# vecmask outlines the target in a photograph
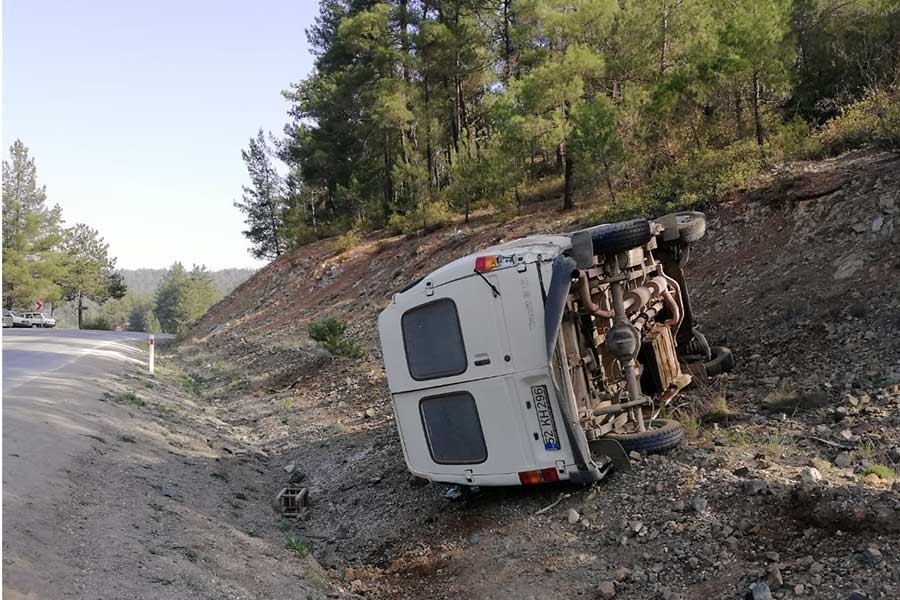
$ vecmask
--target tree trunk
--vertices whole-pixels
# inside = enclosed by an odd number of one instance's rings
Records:
[[[558,147],[561,149],[562,158],[564,163],[564,201],[563,210],[573,209],[574,205],[573,191],[574,183],[574,160],[567,148],[566,140],[564,138]],[[570,115],[570,102],[566,99],[564,102],[564,114],[567,122]]]
[[[453,107],[451,111],[449,122],[450,126],[453,150],[458,154],[459,150],[459,139],[460,133],[458,115],[458,106],[454,97]]]
[[[274,204],[274,200],[270,198],[267,203],[269,207],[271,228],[272,232],[272,238],[276,257],[281,255],[281,249],[279,241],[279,233],[276,218],[276,210]]]
[[[734,105],[736,124],[736,135],[738,140],[742,139],[744,135],[743,108],[740,86],[737,86],[734,91]]]
[[[502,8],[503,14],[503,30],[504,54],[504,84],[508,83],[511,73],[511,44],[509,27],[510,23],[510,5],[513,0],[504,0]]]
[[[661,30],[661,38],[658,56],[658,63],[659,73],[662,74],[666,67],[666,58],[668,38],[669,20],[669,6],[667,1],[664,1],[662,9]]]
[[[534,138],[530,138],[530,177],[533,179],[535,176],[535,149]]]
[[[383,157],[384,161],[384,187],[383,191],[384,197],[383,211],[385,219],[389,219],[391,212],[391,207],[394,195],[392,176],[392,164],[390,154],[389,145],[390,139],[386,133],[384,141]]]
[[[461,131],[465,131],[466,138],[467,154],[470,159],[473,145],[472,134],[470,124],[468,119],[466,103],[463,96],[461,82],[459,82],[457,86],[458,90],[460,113],[460,119]]]
[[[429,190],[438,186],[437,175],[435,161],[435,155],[432,138],[431,127],[430,96],[430,83],[428,75],[430,70],[429,59],[429,54],[427,50],[423,50],[422,55],[423,72],[422,77],[422,81],[424,100],[424,119],[426,150],[426,157],[428,177],[428,186]],[[428,19],[429,3],[423,1],[422,14],[423,21]]]
[[[607,157],[604,157],[603,161],[604,165],[605,180],[607,185],[611,200],[615,203],[616,198],[611,178],[609,161]]]
[[[760,90],[759,81],[759,76],[758,71],[754,71],[752,83],[752,104],[756,139],[758,146],[762,147],[765,141],[765,137],[761,120],[759,106],[759,94]]]
[[[398,6],[399,14],[399,30],[402,59],[402,74],[404,81],[408,83],[410,81],[409,64],[408,66],[409,52],[408,23],[407,6],[407,0],[399,0]]]
[[[79,292],[78,297],[77,312],[77,316],[78,330],[82,329],[83,319],[83,309],[84,311],[83,302],[83,296]]]
[[[411,81],[409,64],[411,60],[408,27],[408,23],[407,0],[399,0],[399,15],[400,37],[402,60],[402,76],[405,83],[409,85]],[[418,146],[415,129],[412,125],[405,132],[401,132],[409,142],[413,152],[418,151]],[[407,109],[412,112],[414,108],[411,100],[407,100]],[[409,164],[409,160],[404,146],[404,164]]]
[[[698,133],[696,125],[692,117],[689,120],[692,137],[694,141],[697,151],[702,151],[703,147]]]
[[[564,178],[564,200],[563,209],[568,210],[574,208],[573,190],[574,186],[574,161],[567,149],[564,142],[563,144]]]

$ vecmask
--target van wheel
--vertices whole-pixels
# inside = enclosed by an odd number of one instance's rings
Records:
[[[607,437],[618,441],[626,452],[635,451],[648,454],[655,453],[662,453],[677,447],[681,442],[684,436],[684,428],[678,421],[665,419],[657,419],[652,421],[646,431],[627,434],[608,434]]]
[[[720,346],[713,346],[711,349],[711,360],[705,362],[704,364],[708,377],[714,377],[723,373],[732,371],[735,367],[735,360],[733,354],[728,348]]]
[[[37,324],[33,324],[32,323],[31,328],[37,328],[38,326]]]
[[[650,241],[651,237],[650,223],[645,219],[635,219],[623,222],[600,225],[589,229],[595,254],[611,254],[620,252],[644,245]]]
[[[689,244],[700,240],[705,236],[707,225],[705,214],[697,211],[684,211],[672,213],[678,226],[679,239],[683,242]],[[671,215],[667,215],[658,220],[663,221]]]

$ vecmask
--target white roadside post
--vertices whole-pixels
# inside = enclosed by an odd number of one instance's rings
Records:
[[[149,340],[149,374],[153,375],[155,370],[155,344],[154,335],[150,333]]]

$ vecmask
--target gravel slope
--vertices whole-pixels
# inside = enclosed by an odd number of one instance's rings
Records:
[[[492,490],[450,501],[442,486],[424,485],[406,473],[393,423],[375,333],[375,317],[395,289],[452,258],[496,242],[530,233],[571,229],[579,217],[542,207],[501,227],[483,219],[421,237],[371,239],[344,255],[335,255],[323,241],[271,263],[208,313],[176,353],[203,388],[202,398],[213,415],[239,430],[248,445],[261,453],[263,477],[273,493],[287,477],[282,467],[292,462],[305,474],[313,505],[291,533],[305,539],[339,593],[384,598],[505,598],[510,597],[737,598],[756,585],[758,597],[794,598],[900,597],[900,495],[891,473],[870,474],[875,465],[896,469],[900,452],[900,160],[889,154],[857,153],[822,162],[791,165],[775,170],[755,188],[709,209],[709,234],[697,246],[688,268],[695,306],[710,340],[730,345],[738,359],[737,372],[712,386],[692,388],[675,412],[691,433],[688,443],[666,457],[648,457],[629,475],[618,474],[590,489],[567,486]],[[332,315],[348,321],[350,335],[369,350],[363,361],[329,357],[305,336],[309,321]],[[534,513],[562,496],[562,502],[541,516]]]

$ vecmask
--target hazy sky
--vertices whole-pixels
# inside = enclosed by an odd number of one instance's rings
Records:
[[[260,265],[248,255],[241,214],[232,205],[247,177],[239,152],[260,127],[280,135],[285,122],[287,105],[279,92],[310,72],[312,59],[308,54],[305,30],[313,21],[318,6],[316,0],[114,0],[3,0],[3,79],[2,112],[4,159],[13,140],[22,139],[36,161],[39,180],[46,185],[49,202],[61,204],[66,223],[84,222],[101,231],[122,268],[163,267],[177,260],[218,268]]]

